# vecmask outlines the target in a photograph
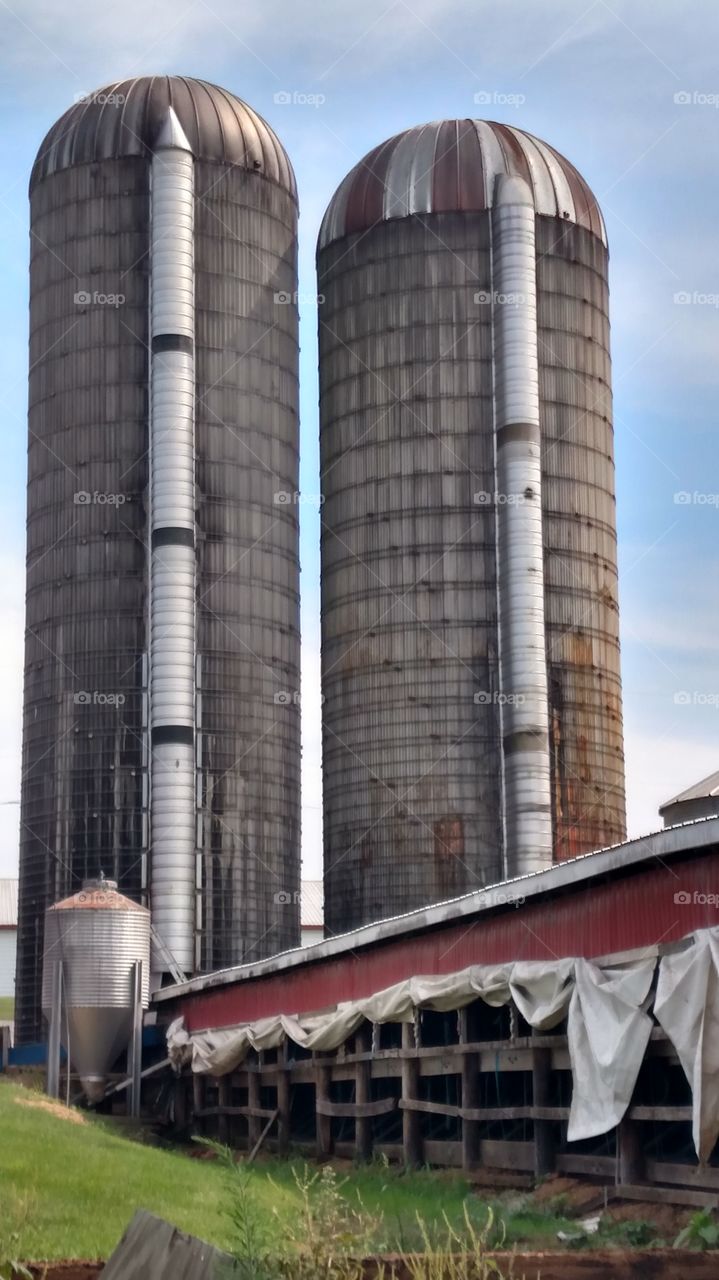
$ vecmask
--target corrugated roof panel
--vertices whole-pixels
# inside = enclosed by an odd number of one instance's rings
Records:
[[[671,798],[662,804],[659,809],[659,813],[672,805],[697,799],[711,798],[719,794],[719,771],[716,771]]]
[[[348,175],[329,204],[320,232],[318,249],[345,235],[364,232],[381,220],[399,218],[415,213],[471,211],[487,208],[493,202],[495,179],[499,173],[512,172],[531,182],[538,214],[563,217],[590,230],[606,244],[606,235],[602,215],[593,193],[573,165],[547,144],[517,128],[497,123],[465,119],[438,121],[402,132],[369,153]]]
[[[145,76],[108,85],[87,95],[68,110],[50,129],[39,149],[31,175],[30,188],[49,175],[72,166],[131,155],[149,155],[161,123],[172,105],[197,159],[236,165],[259,173],[285,188],[296,199],[296,182],[288,157],[273,130],[251,107],[227,91],[205,81],[176,76]]]

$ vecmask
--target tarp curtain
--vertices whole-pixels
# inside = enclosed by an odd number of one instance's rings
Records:
[[[189,1063],[194,1073],[222,1076],[239,1067],[249,1051],[279,1047],[285,1038],[307,1050],[334,1051],[366,1020],[376,1023],[411,1022],[419,1008],[448,1012],[459,1010],[478,998],[495,1007],[513,1002],[526,1021],[538,1031],[549,1031],[568,1017],[568,1048],[574,1084],[567,1137],[572,1142],[606,1133],[620,1122],[630,1102],[653,1026],[650,1012],[652,983],[657,961],[640,953],[621,965],[601,968],[586,959],[563,959],[550,962],[523,962],[493,966],[473,966],[449,975],[411,978],[361,1000],[340,1004],[333,1012],[311,1016],[276,1015],[241,1027],[188,1034],[180,1017],[167,1030],[168,1054],[177,1071]],[[708,1158],[719,1134],[719,929],[699,931],[683,950],[660,959],[654,1013],[677,1052],[693,1091],[695,1145],[700,1158]]]

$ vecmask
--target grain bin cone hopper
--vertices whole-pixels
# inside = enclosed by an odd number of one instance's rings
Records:
[[[104,1095],[108,1072],[131,1040],[135,1007],[135,977],[139,967],[141,1006],[147,1008],[149,1001],[150,941],[150,912],[117,892],[117,884],[102,878],[84,881],[81,891],[52,906],[46,911],[43,974],[43,1011],[52,1029],[54,1019],[59,1027],[59,1038],[90,1102],[96,1102]]]

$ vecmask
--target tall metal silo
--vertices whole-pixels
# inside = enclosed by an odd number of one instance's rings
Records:
[[[482,121],[449,120],[409,130],[378,146],[347,175],[327,208],[319,238],[322,537],[322,633],[326,925],[334,933],[623,839],[625,826],[606,235],[596,199],[574,167],[548,145],[516,128]]]
[[[154,926],[184,972],[262,957],[299,941],[299,689],[298,422],[298,344],[296,307],[297,195],[291,164],[273,131],[250,107],[223,89],[198,80],[162,76],[125,80],[85,97],[59,119],[41,145],[31,176],[31,255],[27,619],[18,956],[18,1028],[24,1040],[39,1034],[44,910],[103,869],[128,896],[152,906]]]

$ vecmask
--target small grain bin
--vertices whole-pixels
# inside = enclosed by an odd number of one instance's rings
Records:
[[[107,1074],[129,1042],[132,1030],[135,964],[141,962],[141,999],[143,1009],[149,1005],[150,936],[150,912],[118,892],[116,883],[102,878],[84,881],[81,891],[49,908],[46,912],[42,1002],[44,1015],[50,1023],[57,981],[61,974],[62,1016],[60,1020],[60,1039],[73,1068],[77,1071],[88,1098],[96,1102],[104,1093]]]

